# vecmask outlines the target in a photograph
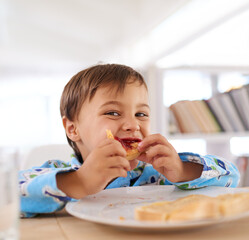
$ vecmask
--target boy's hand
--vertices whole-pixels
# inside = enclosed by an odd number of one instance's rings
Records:
[[[118,177],[126,177],[127,173],[130,169],[130,164],[126,157],[126,152],[122,146],[119,142],[113,139],[105,139],[90,153],[84,161],[83,165],[77,171],[65,173],[61,173],[57,175],[57,182],[58,188],[64,192],[68,196],[74,198],[81,198],[88,195],[97,193],[105,188],[109,182]]]
[[[165,176],[169,181],[174,182],[178,182],[189,181],[199,177],[202,171],[202,165],[193,163],[183,163],[180,158],[178,154],[174,148],[166,139],[166,138],[159,134],[154,134],[146,137],[139,145],[138,150],[144,153],[139,156],[138,159],[145,162],[152,164],[153,168]]]
[[[130,165],[128,160],[126,158],[126,152],[122,146],[119,142],[113,139],[106,139],[101,142],[97,148],[92,151],[84,161],[82,167],[78,171],[79,177],[81,180],[87,195],[96,193],[105,188],[110,181],[118,177],[126,177],[127,173],[130,169]]]

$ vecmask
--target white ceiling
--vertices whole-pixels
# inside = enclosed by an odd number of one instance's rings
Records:
[[[21,0],[0,0],[1,7],[0,12],[0,77],[13,75],[39,73],[56,72],[66,70],[72,70],[95,64],[101,60],[105,62],[123,58],[119,54],[121,47],[123,52],[132,44],[140,39],[164,20],[191,0]]]
[[[181,43],[164,52],[164,57],[157,62],[157,66],[169,68],[186,69],[198,69],[202,71],[214,72],[235,71],[249,73],[249,30],[248,26],[249,20],[249,0],[238,0],[233,2],[235,4],[228,6],[232,1],[226,3],[226,11],[224,4],[218,12],[218,6],[216,6],[216,14],[212,13],[212,18],[214,21],[209,21],[208,24],[201,24],[202,29],[200,31],[194,32]],[[205,19],[204,13],[202,16]],[[224,13],[222,16],[221,11]],[[217,18],[215,20],[215,14]]]
[[[155,63],[166,56],[166,65],[173,65],[177,66],[189,64],[196,65],[207,64],[212,65],[221,63],[236,66],[248,66],[248,60],[249,46],[248,41],[249,35],[248,20],[249,0],[238,0],[234,1],[220,0],[203,1],[199,0],[20,0],[0,0],[0,80],[15,78],[53,75],[71,75],[85,67],[101,62],[115,62],[124,63],[136,67],[144,66]],[[231,22],[235,24],[229,25],[225,23]]]

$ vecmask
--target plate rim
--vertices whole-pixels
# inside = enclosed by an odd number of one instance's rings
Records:
[[[104,225],[112,226],[121,228],[125,228],[141,230],[173,230],[186,229],[197,228],[225,223],[249,217],[249,211],[244,213],[239,214],[234,216],[217,218],[218,219],[209,219],[189,221],[175,222],[148,221],[139,221],[134,219],[130,220],[121,220],[117,221],[116,219],[106,219],[103,222],[103,217],[87,215],[87,214],[76,212],[72,210],[73,206],[82,202],[87,198],[95,196],[103,193],[103,191],[108,192],[115,192],[124,189],[124,186],[119,188],[106,189],[97,193],[75,201],[69,202],[66,204],[65,208],[68,213],[73,216],[83,220]],[[235,192],[249,192],[249,188],[231,188],[215,186],[205,187],[207,188],[224,189],[230,189],[227,191],[231,191],[235,189]],[[155,185],[151,186],[146,185],[144,186],[125,187],[126,190],[132,189],[131,193],[132,195],[133,189],[137,187],[142,188],[146,188],[150,187],[155,188],[163,188],[172,187],[172,185]],[[198,189],[194,190],[198,192]],[[187,190],[181,190],[184,191],[189,191]],[[191,189],[191,194],[193,193]]]

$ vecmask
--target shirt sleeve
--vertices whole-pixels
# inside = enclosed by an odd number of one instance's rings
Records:
[[[191,162],[203,165],[203,169],[202,173],[200,177],[191,181],[177,183],[169,181],[166,177],[155,170],[152,165],[147,163],[139,162],[138,166],[133,170],[129,172],[126,178],[118,178],[110,184],[107,188],[112,188],[132,186],[155,185],[174,185],[181,189],[195,189],[210,186],[232,187],[236,187],[239,182],[240,175],[238,170],[234,164],[214,155],[208,155],[202,156],[198,154],[187,152],[179,153],[180,159],[184,162]]]
[[[185,182],[176,183],[170,182],[175,185],[181,189],[191,189],[200,188],[208,186],[234,187],[237,187],[240,179],[240,174],[237,168],[233,163],[226,161],[222,158],[213,155],[209,155],[201,156],[202,155],[186,152],[184,153],[179,153],[180,158],[184,162],[191,162],[201,164],[203,165],[203,169],[202,173],[200,177],[191,181]]]
[[[76,170],[80,166],[70,163],[66,163],[62,161],[58,160],[50,160],[45,163],[40,167],[34,167],[27,170],[19,171],[19,183],[20,203],[21,217],[32,217],[39,213],[48,213],[53,212],[59,210],[63,208],[67,202],[73,200],[64,193],[58,189],[56,181],[56,175],[61,172],[67,172]]]

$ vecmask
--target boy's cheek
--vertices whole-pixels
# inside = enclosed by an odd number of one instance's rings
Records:
[[[95,138],[98,138],[99,143],[100,142],[106,140],[104,139],[108,139],[107,132],[106,130],[111,128],[106,127],[103,127],[103,128],[96,132],[96,134]]]

